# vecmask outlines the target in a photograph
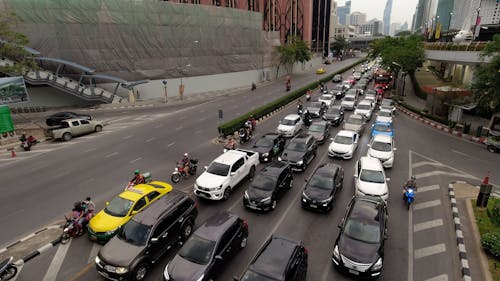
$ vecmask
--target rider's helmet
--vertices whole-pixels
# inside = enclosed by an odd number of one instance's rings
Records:
[[[188,157],[188,153],[184,153],[184,157]]]
[[[416,180],[416,177],[415,176],[411,176],[411,180],[414,181]]]
[[[140,170],[138,169],[137,168],[134,172],[135,175],[139,175],[140,174]]]

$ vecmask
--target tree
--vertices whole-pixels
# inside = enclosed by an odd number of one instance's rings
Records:
[[[291,73],[293,69],[293,65],[298,62],[303,64],[311,59],[312,54],[307,43],[302,40],[298,38],[292,38],[291,42],[288,44],[277,46],[278,53],[280,65],[284,65],[288,73]]]
[[[399,37],[386,37],[373,41],[371,45],[372,49],[371,56],[380,56],[382,59],[382,65],[386,67],[394,68],[394,63],[401,65],[402,70],[412,75],[413,75],[417,68],[421,65],[425,58],[425,55],[421,36],[415,35],[409,35],[411,36]]]
[[[479,107],[489,112],[500,112],[500,35],[496,34],[493,38],[493,40],[487,43],[481,54],[481,56],[483,63],[477,64],[473,82],[471,87],[474,92],[474,97]],[[491,57],[491,61],[487,63],[483,62],[487,57]]]
[[[339,53],[348,46],[348,43],[346,39],[342,36],[337,36],[333,39],[335,39],[331,44],[330,50],[332,51],[336,51],[334,53],[338,54]]]
[[[12,72],[22,74],[28,71],[28,69],[33,69],[37,67],[36,63],[32,60],[29,59],[30,53],[23,48],[27,45],[29,41],[26,35],[15,31],[12,29],[22,21],[14,12],[3,11],[5,12],[0,13],[0,56],[7,57],[16,61],[16,65],[3,67],[1,70],[5,72]]]

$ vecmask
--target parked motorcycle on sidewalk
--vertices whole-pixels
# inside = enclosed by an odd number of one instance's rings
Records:
[[[196,175],[197,166],[198,160],[196,159],[190,159],[189,172],[187,173],[182,163],[178,163],[177,166],[171,176],[171,179],[173,183],[178,183],[182,178],[186,178],[190,175]]]
[[[12,279],[17,273],[17,268],[14,264],[13,261],[13,257],[9,257],[1,262],[0,265],[0,281],[6,281]]]

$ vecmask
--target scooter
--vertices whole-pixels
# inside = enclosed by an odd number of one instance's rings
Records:
[[[32,146],[30,142],[26,141],[24,141],[21,143],[21,147],[26,151],[30,151],[31,150],[31,146]]]
[[[251,139],[251,135],[244,129],[246,128],[241,128],[239,131],[239,138],[240,144],[246,143],[247,142]]]
[[[297,113],[298,115],[302,115],[303,113],[303,106],[301,105],[297,105]]]
[[[147,183],[148,183],[152,181],[152,176],[150,172],[145,172],[143,173],[142,174],[144,178],[146,184]],[[126,190],[130,188],[132,188],[136,185],[132,182],[128,182],[127,185],[126,185],[124,190]]]
[[[413,187],[407,187],[403,194],[403,199],[404,201],[407,205],[408,210],[409,210],[412,203],[414,202],[415,198],[415,192]]]
[[[63,232],[61,236],[61,244],[65,244],[72,238],[78,237],[78,229],[75,224],[76,222],[73,218],[69,218],[65,216],[66,222],[63,227]]]
[[[197,166],[198,160],[196,159],[190,159],[190,166],[189,173],[186,172],[182,163],[178,163],[178,164],[171,176],[171,178],[172,182],[177,183],[182,179],[180,178],[185,178],[189,175],[196,175]]]
[[[304,116],[304,124],[307,128],[311,125],[312,121],[312,117],[307,118],[307,117]]]
[[[13,263],[13,257],[9,257],[1,262],[0,265],[0,281],[6,281],[12,279],[17,273],[17,268]]]

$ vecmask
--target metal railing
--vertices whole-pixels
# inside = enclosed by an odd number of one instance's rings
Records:
[[[487,42],[462,42],[458,43],[452,42],[435,42],[431,43],[424,43],[424,49],[428,50],[451,51],[473,51],[477,52],[483,50]]]

